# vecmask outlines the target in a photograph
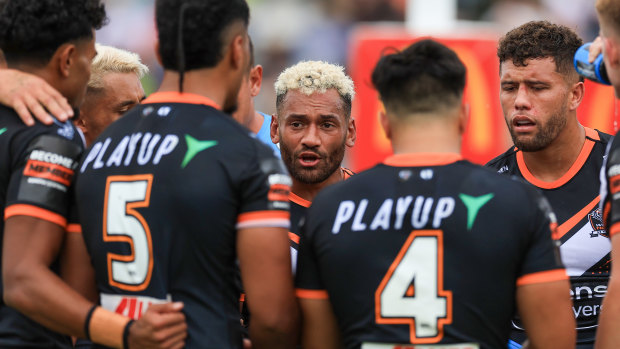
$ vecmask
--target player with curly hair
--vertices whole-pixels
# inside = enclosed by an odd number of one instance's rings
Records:
[[[572,29],[545,21],[537,21],[524,24],[510,31],[500,40],[497,52],[500,65],[500,100],[504,117],[515,146],[486,164],[501,173],[521,177],[541,190],[550,203],[557,216],[561,257],[571,281],[571,294],[573,298],[573,309],[577,324],[577,348],[591,348],[594,342],[601,302],[605,294],[609,277],[610,257],[609,239],[603,225],[601,212],[598,207],[600,182],[599,173],[610,135],[581,125],[577,119],[577,109],[585,93],[583,81],[572,66],[574,54],[583,42]],[[516,319],[512,338],[514,347],[518,347],[525,337],[522,323]]]

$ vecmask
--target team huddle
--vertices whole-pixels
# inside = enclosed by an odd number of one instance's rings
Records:
[[[383,106],[378,119],[394,152],[381,163],[357,174],[342,166],[346,148],[355,146],[357,135],[352,107],[356,85],[341,66],[319,61],[302,61],[282,71],[275,84],[276,112],[272,117],[255,110],[253,99],[261,90],[262,67],[254,61],[253,44],[248,35],[250,12],[245,0],[156,0],[157,54],[165,72],[159,89],[146,97],[139,80],[149,71],[136,54],[95,43],[95,31],[107,23],[102,0],[0,0],[0,163],[1,249],[0,348],[360,348],[364,349],[617,348],[620,342],[620,286],[611,266],[620,245],[620,140],[579,123],[576,113],[585,92],[583,79],[573,68],[573,55],[584,43],[572,29],[545,21],[528,22],[508,32],[499,41],[500,103],[514,145],[482,167],[461,157],[461,140],[468,123],[469,108],[464,99],[466,67],[453,50],[430,38],[382,56],[369,77]],[[609,79],[620,97],[620,2],[596,0],[601,32],[589,50],[592,60],[602,52]]]

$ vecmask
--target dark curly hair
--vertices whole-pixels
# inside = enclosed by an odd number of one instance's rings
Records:
[[[378,62],[372,74],[372,83],[378,91],[381,99],[389,111],[399,114],[422,113],[436,111],[445,106],[453,106],[460,102],[466,82],[466,68],[454,51],[440,43],[429,39],[419,41],[402,51],[384,56]]]
[[[556,65],[556,71],[567,77],[572,76],[577,77],[577,73],[573,67],[573,58],[576,51],[583,43],[582,39],[571,29],[565,26],[553,24],[547,21],[531,21],[513,29],[500,39],[497,52],[500,64],[510,59],[515,66],[527,66],[526,61],[530,59],[536,59],[552,57]]]
[[[24,62],[39,65],[47,64],[57,49],[64,43],[93,37],[92,29],[99,29],[106,23],[107,19],[105,9],[100,0],[1,0],[0,5],[0,47],[4,52],[6,60],[9,64]]]
[[[175,71],[214,67],[223,57],[224,36],[228,27],[236,21],[240,21],[247,27],[249,20],[249,9],[247,3],[243,0],[156,0],[156,18],[159,40],[159,50],[164,68]],[[179,37],[182,37],[182,52],[178,49]],[[179,32],[179,23],[183,25]]]

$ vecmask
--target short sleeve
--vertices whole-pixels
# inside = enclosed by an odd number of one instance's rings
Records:
[[[620,232],[620,141],[618,137],[615,137],[608,151],[601,175],[601,203],[603,207],[603,215],[606,229],[610,237]]]
[[[7,192],[7,202],[4,219],[20,215],[30,216],[45,220],[62,226],[66,226],[69,213],[69,206],[72,196],[71,189],[74,178],[74,174],[83,148],[74,142],[57,136],[44,134],[38,136],[28,143],[24,149],[13,155],[17,157],[16,166],[12,169]]]
[[[290,229],[290,206],[288,198],[292,182],[281,160],[276,158],[268,148],[257,141],[258,156],[248,162],[252,165],[244,173],[240,191],[240,198],[241,206],[236,225],[237,229],[263,227],[280,227]]]
[[[295,280],[296,293],[298,298],[313,299],[328,299],[328,295],[322,282],[320,277],[318,263],[315,246],[312,236],[314,235],[313,227],[304,222],[314,222],[317,220],[312,218],[313,211],[312,206],[308,212],[307,220],[301,223],[301,234],[297,259],[297,266]]]
[[[517,281],[518,286],[537,283],[549,282],[569,279],[560,259],[559,248],[559,241],[555,240],[555,234],[557,227],[557,220],[547,200],[539,193],[532,189],[528,188],[531,195],[533,212],[531,220],[532,224],[531,234],[529,234],[529,240],[526,244],[526,249],[521,269]]]

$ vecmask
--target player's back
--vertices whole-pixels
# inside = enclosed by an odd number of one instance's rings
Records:
[[[214,348],[239,348],[241,344],[238,304],[239,292],[233,280],[236,270],[236,229],[268,220],[286,220],[288,205],[285,194],[281,202],[267,201],[268,182],[277,185],[282,168],[269,149],[253,138],[229,116],[208,105],[209,101],[202,98],[165,98],[167,94],[158,94],[108,128],[86,154],[81,165],[77,187],[81,222],[86,243],[95,267],[102,305],[106,308],[135,318],[139,317],[149,303],[170,299],[183,302],[188,325],[187,347]]]
[[[444,156],[435,154],[431,157],[402,155],[389,158],[386,162],[326,189],[318,195],[309,211],[300,246],[297,280],[298,297],[321,297],[322,290],[326,290],[333,307],[347,348],[385,348],[375,343],[409,344],[454,343],[469,344],[458,348],[505,348],[508,338],[517,284],[565,278],[565,273],[558,261],[550,234],[548,214],[539,207],[547,204],[538,194],[523,183],[499,176],[486,169],[465,161],[458,161],[455,154]]]

